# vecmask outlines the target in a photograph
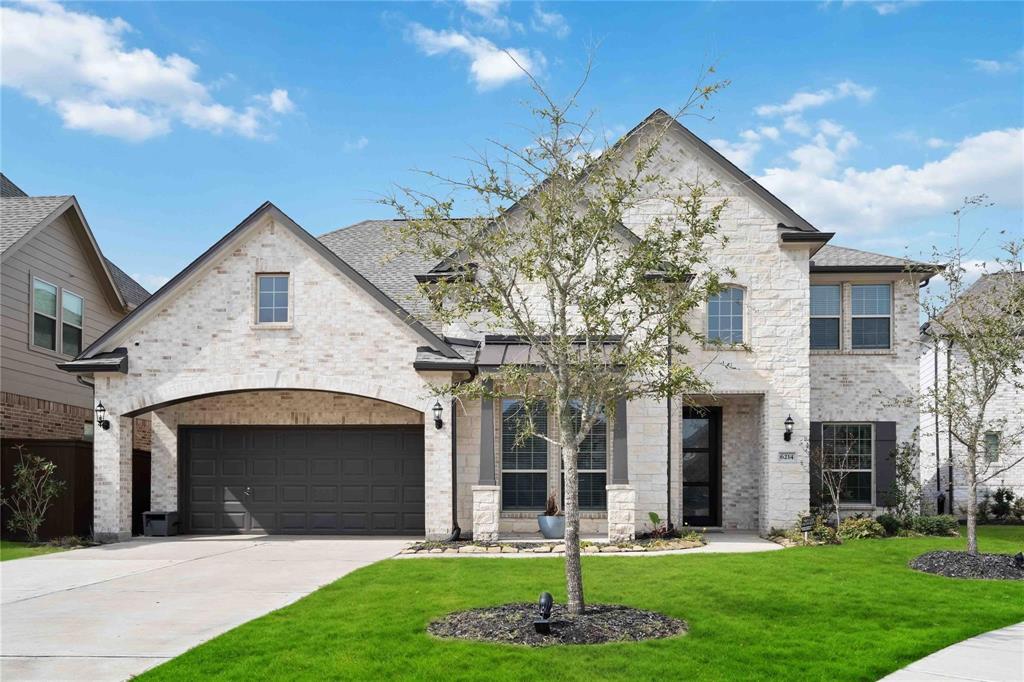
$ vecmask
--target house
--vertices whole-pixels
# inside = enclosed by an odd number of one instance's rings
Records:
[[[48,457],[58,465],[58,476],[69,484],[43,528],[44,535],[88,535],[92,526],[92,473],[91,460],[94,414],[93,389],[58,369],[56,363],[73,359],[110,327],[148,298],[148,292],[103,255],[75,196],[29,196],[4,175],[0,173],[0,252],[2,256],[2,335],[0,339],[0,446],[5,482],[19,456],[13,446],[24,445],[29,452]],[[142,418],[136,426],[133,448],[148,452],[148,420]]]
[[[1017,497],[1024,496],[1024,462],[1018,463],[1024,455],[1024,446],[1016,440],[1024,434],[1024,390],[1008,382],[1002,382],[989,405],[986,418],[994,427],[984,434],[985,451],[978,463],[978,499],[1002,486],[1011,489]],[[922,407],[920,424],[921,478],[924,508],[937,511],[940,506],[947,512],[963,516],[968,497],[966,475],[963,467],[965,448],[951,436],[950,430],[934,412],[930,413]],[[949,368],[964,356],[940,331],[927,324],[921,329],[920,386],[922,395],[927,395],[936,384],[941,389],[947,382]],[[1004,288],[1014,281],[1019,287],[1024,281],[1024,271],[1003,271],[983,274],[963,292],[961,301],[997,299]]]
[[[96,430],[95,530],[104,540],[125,538],[130,529],[132,419],[149,413],[152,420],[152,508],[178,512],[182,532],[352,533],[450,536],[457,527],[479,539],[535,530],[544,497],[559,486],[559,457],[541,441],[524,446],[508,436],[516,398],[441,405],[428,395],[430,385],[464,379],[530,354],[520,341],[465,324],[442,329],[416,294],[417,280],[444,275],[429,258],[404,255],[385,260],[389,221],[369,220],[315,238],[274,205],[266,202],[63,369],[91,378],[109,414],[109,428]],[[702,322],[726,341],[743,341],[751,350],[693,350],[692,361],[703,364],[713,353],[726,353],[728,363],[708,363],[715,394],[667,401],[641,399],[619,407],[582,473],[583,532],[625,539],[646,528],[649,511],[677,524],[763,531],[792,524],[810,504],[809,448],[856,450],[860,468],[849,477],[848,507],[871,514],[882,506],[893,472],[887,455],[897,442],[910,439],[919,417],[905,399],[917,395],[917,289],[936,269],[930,265],[826,244],[833,235],[819,230],[675,121],[658,153],[659,170],[676,177],[720,182],[717,198],[729,198],[721,228],[730,240],[715,256],[736,267],[736,278],[714,307],[701,309]],[[648,217],[632,215],[624,227],[641,239]],[[643,122],[666,120],[660,109]]]

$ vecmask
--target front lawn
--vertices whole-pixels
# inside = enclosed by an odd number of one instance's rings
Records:
[[[691,629],[685,637],[637,643],[534,649],[502,645],[434,640],[424,632],[428,621],[452,610],[517,601],[534,601],[543,589],[564,600],[561,559],[417,559],[384,561],[353,573],[294,604],[239,627],[143,675],[145,680],[226,679],[485,679],[491,680],[700,679],[757,679],[874,680],[921,657],[967,637],[1024,620],[1024,582],[964,581],[917,573],[906,567],[911,558],[930,549],[963,549],[963,539],[893,539],[852,541],[842,546],[797,548],[767,553],[583,558],[585,579],[590,601],[621,603],[661,612],[687,620]],[[982,552],[1017,552],[1024,544],[1023,527],[983,527],[979,532]]]
[[[48,545],[34,545],[24,542],[19,542],[4,540],[0,540],[0,561],[5,561],[47,554],[62,551],[66,548]]]

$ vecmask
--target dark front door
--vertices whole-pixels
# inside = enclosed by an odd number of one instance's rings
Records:
[[[721,407],[685,407],[683,413],[683,440],[682,469],[683,521],[690,526],[716,526],[721,524]]]
[[[424,531],[424,471],[423,428],[419,427],[299,427],[182,427],[179,432],[181,471],[180,515],[184,533],[388,534],[422,535]]]

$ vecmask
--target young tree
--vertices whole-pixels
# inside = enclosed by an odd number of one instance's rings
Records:
[[[835,518],[836,527],[838,531],[841,520],[841,503],[843,502],[846,482],[850,474],[854,470],[862,468],[858,459],[863,455],[853,453],[850,446],[843,450],[832,452],[826,452],[826,448],[820,447],[811,448],[809,457],[812,480],[812,488],[817,487],[819,503],[824,507],[826,502],[830,505]]]
[[[532,348],[530,364],[508,365],[471,382],[442,387],[438,392],[464,398],[518,396],[526,402],[519,437],[540,437],[560,450],[564,477],[565,561],[569,613],[582,613],[584,598],[580,560],[577,453],[597,419],[610,417],[618,399],[704,392],[709,388],[699,369],[681,362],[666,363],[667,352],[683,358],[687,342],[701,337],[689,324],[690,313],[720,287],[720,273],[709,261],[710,246],[719,242],[718,225],[724,202],[714,200],[713,189],[694,178],[686,182],[667,176],[662,140],[680,115],[699,110],[724,83],[707,81],[713,69],[697,84],[687,101],[673,116],[662,111],[610,147],[593,132],[590,115],[576,119],[579,89],[563,103],[557,102],[531,77],[539,103],[532,111],[536,126],[529,145],[494,142],[498,155],[481,154],[464,181],[427,172],[445,190],[440,196],[405,187],[385,201],[404,218],[395,235],[399,249],[445,262],[449,274],[421,287],[442,325],[467,321],[488,332],[515,335]],[[535,428],[532,406],[544,403],[557,424],[554,435]],[[643,233],[636,236],[622,226],[628,215],[648,215]],[[469,218],[456,218],[454,194],[469,198]]]
[[[894,476],[889,492],[890,499],[887,507],[901,522],[905,528],[910,526],[914,518],[920,514],[921,502],[921,486],[919,476],[920,453],[918,435],[916,428],[910,441],[899,443],[890,456],[893,461]]]
[[[1020,463],[1024,458],[1018,450],[1024,436],[1019,404],[1015,416],[993,412],[993,402],[1000,390],[1024,388],[1024,274],[1021,270],[1021,256],[1024,251],[1024,243],[1010,240],[1003,245],[1004,257],[997,259],[994,272],[984,273],[972,285],[967,267],[970,250],[959,244],[961,219],[971,209],[990,205],[984,195],[966,198],[962,206],[955,211],[957,243],[950,251],[935,251],[935,261],[947,263],[943,276],[946,288],[923,297],[922,306],[927,320],[925,328],[937,353],[946,357],[945,376],[921,396],[923,412],[937,416],[959,447],[952,454],[953,464],[963,472],[967,485],[967,552],[977,554],[978,486]],[[997,442],[986,447],[986,434],[998,434]]]
[[[66,484],[56,479],[56,466],[52,461],[26,452],[23,445],[18,445],[19,461],[14,467],[13,476],[9,486],[4,488],[0,504],[9,508],[8,528],[13,532],[24,531],[30,543],[37,543],[39,539],[38,531],[45,520],[47,511],[55,498],[62,492]]]

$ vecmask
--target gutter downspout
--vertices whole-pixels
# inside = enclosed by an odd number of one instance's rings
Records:
[[[95,390],[95,385],[82,378],[81,376],[76,374],[75,376],[76,382],[92,390]]]
[[[673,528],[671,506],[671,492],[672,472],[671,451],[672,429],[672,404],[673,396],[670,391],[667,397],[666,408],[667,435],[666,444],[667,461],[666,468],[666,499],[667,503],[666,514],[666,527],[670,532]],[[667,350],[667,362],[669,375],[671,373],[672,361],[672,333],[670,328],[667,334],[668,345]]]
[[[450,405],[451,433],[451,467],[452,471],[451,475],[452,489],[451,497],[452,513],[452,531],[447,540],[453,543],[459,539],[461,532],[457,519],[458,513],[457,505],[458,501],[457,484],[457,428],[456,409],[457,401],[453,396]]]

